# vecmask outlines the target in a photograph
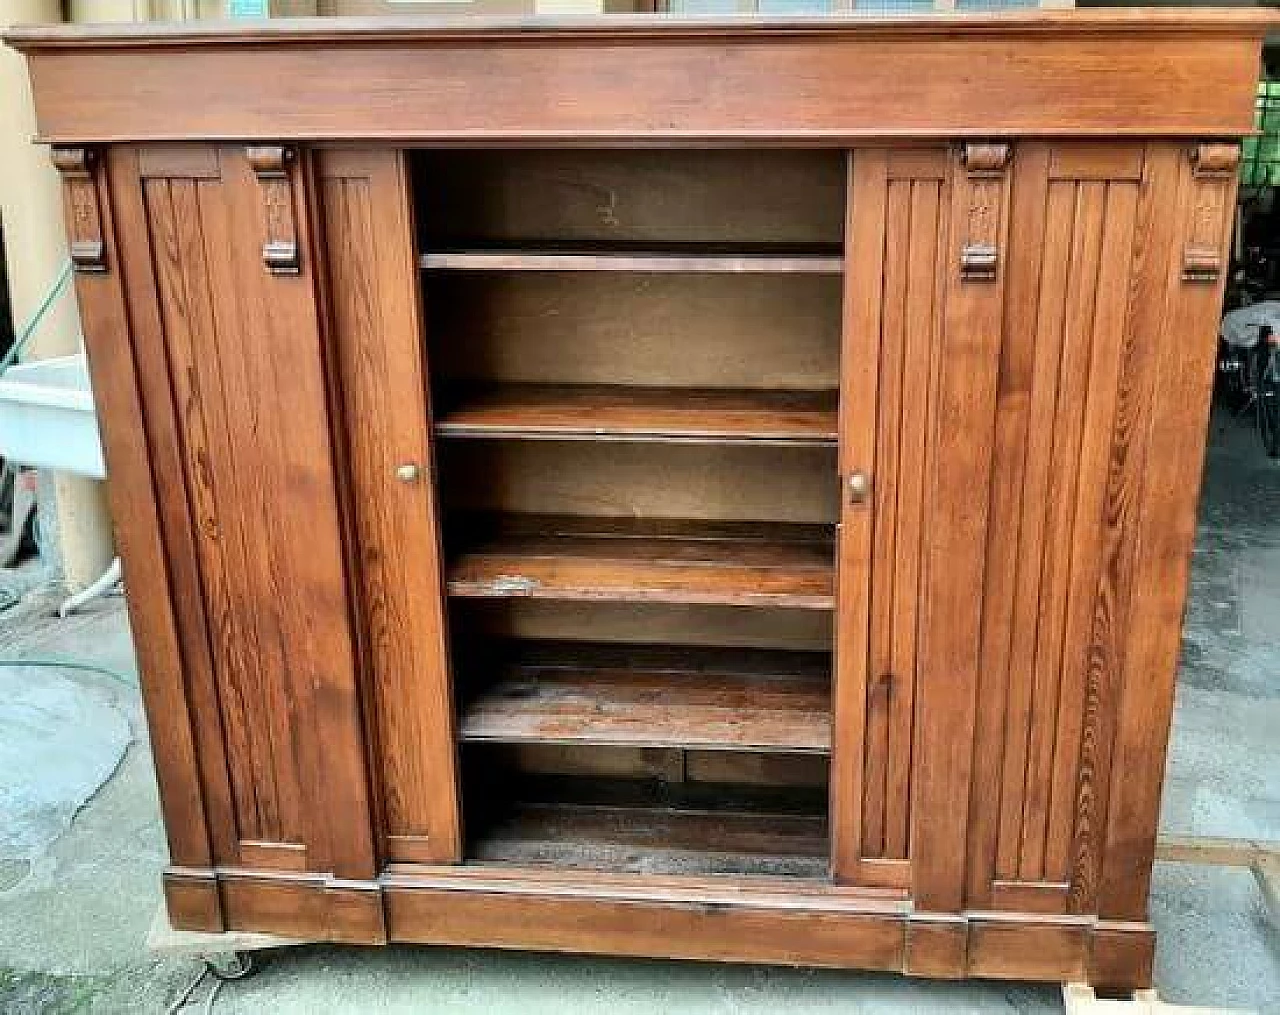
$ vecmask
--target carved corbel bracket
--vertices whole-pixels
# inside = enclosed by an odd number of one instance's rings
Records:
[[[969,142],[962,147],[961,160],[970,179],[987,178],[999,178],[1004,174],[1011,160],[1011,147],[1007,142],[985,143]]]
[[[1213,248],[1188,245],[1184,250],[1182,274],[1183,280],[1188,282],[1213,283],[1220,277],[1223,267],[1223,260],[1219,251]]]
[[[82,273],[105,273],[107,267],[102,225],[102,213],[95,175],[98,154],[95,149],[83,147],[54,146],[51,151],[51,161],[62,177],[70,257],[76,271]]]
[[[1202,143],[1191,149],[1190,156],[1194,174],[1200,178],[1230,178],[1237,170],[1240,158],[1240,145],[1232,143]]]
[[[1240,159],[1240,146],[1234,143],[1206,142],[1194,146],[1188,153],[1192,169],[1193,188],[1189,213],[1188,234],[1183,253],[1181,279],[1187,283],[1213,284],[1223,277],[1225,266],[1226,222],[1230,212],[1228,199],[1233,190]]]
[[[263,203],[264,242],[262,248],[263,263],[272,275],[293,275],[301,273],[301,266],[296,225],[290,164],[296,157],[295,149],[281,145],[260,145],[245,147],[245,156],[261,187]]]
[[[1000,258],[999,249],[999,235],[1004,178],[1011,160],[1012,148],[1007,142],[971,142],[963,145],[960,160],[970,184],[971,198],[967,214],[966,239],[961,248],[959,258],[960,278],[966,282],[994,282],[998,276]]]

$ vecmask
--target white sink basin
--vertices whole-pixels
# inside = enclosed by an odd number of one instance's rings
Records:
[[[0,378],[0,455],[15,462],[97,478],[106,477],[94,404],[85,357],[81,354],[37,361],[11,366]]]

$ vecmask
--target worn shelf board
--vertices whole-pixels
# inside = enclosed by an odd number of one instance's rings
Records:
[[[542,803],[518,803],[481,824],[481,832],[472,839],[469,860],[609,871],[672,874],[758,874],[821,878],[829,871],[828,825],[825,816],[712,810],[698,811],[648,807]]]
[[[693,389],[588,385],[505,384],[459,389],[451,395],[448,406],[435,423],[436,434],[447,437],[610,440],[691,443],[721,443],[834,445],[837,438],[837,394],[833,391],[772,391]]]
[[[830,657],[827,653],[704,649],[632,650],[602,646],[559,646],[527,653],[497,666],[497,678],[467,703],[463,713],[460,734],[466,742],[540,743],[829,753],[831,741]]]
[[[832,609],[834,598],[834,534],[830,526],[798,524],[647,520],[527,515],[475,520],[456,545],[447,570],[447,591],[454,597],[522,597],[574,601],[663,602],[667,603]]]
[[[473,249],[432,251],[421,255],[420,266],[428,270],[510,271],[598,271],[664,273],[699,273],[842,274],[844,265],[843,258],[838,253],[787,249],[751,251],[745,250],[723,251],[694,247],[688,249],[638,250],[624,249],[602,250],[577,250],[546,248]]]

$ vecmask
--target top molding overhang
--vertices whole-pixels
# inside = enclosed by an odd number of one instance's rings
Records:
[[[350,141],[420,144],[650,144],[747,143],[831,146],[866,139],[1062,136],[1233,137],[1251,132],[1259,53],[1267,30],[1280,24],[1276,12],[1236,9],[1092,9],[897,18],[718,19],[612,16],[581,20],[323,18],[253,22],[33,26],[11,29],[3,38],[29,58],[42,140],[66,143],[195,140]]]

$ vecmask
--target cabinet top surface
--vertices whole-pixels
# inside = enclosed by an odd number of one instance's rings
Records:
[[[1280,12],[1256,8],[1104,8],[963,13],[928,13],[903,16],[824,15],[780,18],[761,16],[698,18],[668,15],[607,15],[583,18],[454,16],[281,18],[250,21],[222,21],[18,25],[3,33],[4,42],[20,50],[74,47],[192,46],[267,42],[280,45],[355,42],[411,42],[479,37],[496,41],[504,38],[669,39],[708,36],[743,38],[805,35],[824,36],[931,36],[944,37],[1038,33],[1167,33],[1171,32],[1226,33],[1260,37],[1270,28],[1280,27]]]
[[[1033,136],[1113,138],[1238,136],[1252,131],[1261,40],[1280,19],[1275,12],[1235,9],[1095,9],[890,18],[838,17],[697,20],[659,16],[605,16],[582,20],[323,18],[260,21],[19,27],[3,37],[28,55],[41,139],[63,143],[178,141],[362,142],[464,145],[579,144],[768,144],[841,147],[863,139],[937,139]]]

